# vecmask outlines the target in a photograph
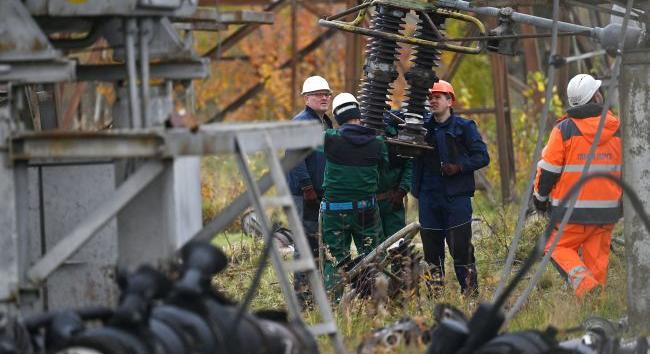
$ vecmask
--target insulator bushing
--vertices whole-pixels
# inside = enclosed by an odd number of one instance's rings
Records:
[[[423,127],[423,117],[426,112],[426,107],[429,91],[433,84],[439,80],[433,68],[438,66],[439,56],[440,52],[434,48],[422,46],[413,46],[412,68],[404,75],[408,85],[404,107],[406,124],[400,132],[399,139],[406,142],[423,143],[426,131]],[[429,14],[429,18],[423,13],[419,13],[419,21],[418,29],[415,35],[416,38],[426,40],[435,40],[440,36],[440,32],[432,27],[429,23],[430,18],[433,23],[438,28],[444,24],[444,18],[433,14]]]
[[[361,85],[360,106],[363,124],[383,134],[385,126],[383,119],[384,112],[390,108],[386,101],[392,89],[392,82],[397,79],[398,73],[395,64],[398,54],[398,42],[380,38],[372,38],[366,46],[366,61],[364,67],[364,78]],[[371,22],[371,29],[386,33],[398,34],[405,24],[404,18],[406,14],[405,10],[380,4],[377,8],[377,14]]]

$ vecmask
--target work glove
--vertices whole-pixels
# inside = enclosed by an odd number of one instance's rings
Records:
[[[441,168],[442,170],[443,175],[448,176],[452,176],[457,174],[461,172],[462,171],[462,167],[458,164],[446,163],[447,164],[443,164]]]
[[[405,195],[406,197],[407,192],[400,189],[392,192],[389,198],[389,200],[392,205],[394,210],[402,209],[403,207],[403,202]]]
[[[543,213],[547,212],[549,206],[549,202],[547,197],[545,200],[541,200],[544,198],[534,193],[533,196],[533,202],[535,209],[539,212]],[[542,199],[538,199],[541,198],[542,198]]]
[[[310,204],[310,205],[318,203],[318,197],[316,192],[313,186],[309,185],[310,186],[307,186],[302,189],[303,195],[303,199],[306,204]]]

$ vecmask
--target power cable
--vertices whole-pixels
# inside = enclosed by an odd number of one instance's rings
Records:
[[[617,85],[620,72],[620,67],[622,60],[622,54],[626,30],[627,30],[629,19],[634,0],[628,0],[627,4],[625,17],[624,17],[619,38],[619,44],[612,70],[612,76],[608,84],[607,96],[602,110],[599,123],[596,134],[589,151],[581,175],[586,176],[594,158],[596,150],[600,141],[604,127],[606,117],[613,100],[612,98],[614,89]],[[518,299],[515,304],[509,311],[506,316],[506,323],[514,317],[528,297],[539,280],[560,238],[569,219],[573,212],[577,198],[577,193],[574,193],[565,212],[557,232],[549,249],[546,253],[535,274],[530,281],[528,286]],[[555,225],[552,218],[548,224],[552,227]]]
[[[537,142],[531,162],[530,172],[526,188],[522,194],[519,214],[513,237],[499,283],[494,295],[494,302],[501,295],[511,272],[516,251],[522,234],[529,202],[536,174],[537,166],[537,162],[540,158],[543,145],[543,141],[548,129],[548,116],[553,95],[553,90],[556,70],[555,59],[557,51],[559,18],[559,2],[554,0],[553,11],[553,20],[551,42],[551,49],[549,55],[549,65],[547,73],[548,80],[545,92],[545,100],[542,114],[539,121],[540,128],[538,132]]]

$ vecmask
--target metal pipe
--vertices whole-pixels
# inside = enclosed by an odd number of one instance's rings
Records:
[[[130,124],[132,128],[141,128],[142,126],[141,116],[137,85],[136,57],[135,44],[135,38],[137,34],[137,20],[132,18],[124,20],[125,43],[128,79],[129,83],[129,100],[131,124]]]
[[[142,98],[142,117],[143,127],[151,127],[150,99],[150,92],[149,88],[150,74],[149,51],[149,41],[151,37],[152,24],[151,19],[145,18],[140,20],[139,44],[140,54],[140,60],[141,80],[140,82]]]
[[[501,14],[501,9],[494,7],[472,7],[468,1],[441,0],[437,1],[438,6],[451,8],[464,11],[473,12],[481,15],[497,17]],[[538,27],[549,29],[553,28],[553,20],[512,11],[511,18],[514,22],[529,24]],[[557,21],[558,31],[567,32],[581,32],[586,31],[590,32],[592,37],[596,38],[597,28],[593,28],[560,21]]]
[[[574,62],[575,61],[579,61],[597,56],[606,54],[606,50],[599,50],[591,52],[582,54],[570,57],[566,57],[565,60],[566,63]]]

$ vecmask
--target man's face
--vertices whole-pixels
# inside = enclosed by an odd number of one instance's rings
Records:
[[[451,108],[452,104],[452,100],[450,96],[444,93],[438,92],[432,92],[429,97],[429,101],[431,108],[432,112],[437,115],[443,114]]]
[[[304,95],[305,105],[309,107],[315,111],[321,113],[325,113],[328,109],[331,100],[331,96],[332,96],[330,92],[326,90],[318,91],[308,93]]]

